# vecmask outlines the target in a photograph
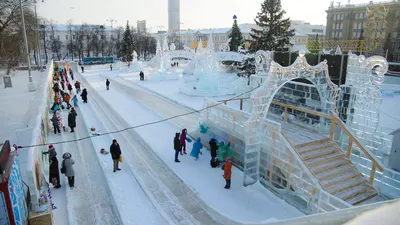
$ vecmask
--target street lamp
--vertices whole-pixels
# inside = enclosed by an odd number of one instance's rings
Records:
[[[178,23],[177,21],[179,32],[179,44],[181,44],[181,32],[180,25],[184,24],[180,21]]]
[[[19,0],[20,6],[21,15],[23,31],[24,41],[26,57],[27,57],[28,69],[28,77],[29,81],[28,88],[30,92],[35,91],[35,89],[33,81],[31,72],[30,57],[28,47],[27,37],[26,32],[24,16],[22,1],[23,0]]]

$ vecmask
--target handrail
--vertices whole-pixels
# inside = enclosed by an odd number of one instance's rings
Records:
[[[325,118],[330,119],[330,115],[320,112],[315,111],[308,109],[303,108],[290,105],[274,101],[274,102],[271,103],[277,105],[284,107],[285,109],[285,114],[284,116],[287,120],[287,109],[292,109],[303,112],[310,114],[311,114]],[[286,122],[286,120],[283,121]]]
[[[376,168],[377,168],[382,172],[384,171],[384,167],[381,162],[378,161],[369,151],[370,150],[365,149],[362,145],[352,133],[343,121],[339,118],[335,112],[331,112],[331,116],[332,122],[331,128],[336,124],[348,135],[350,140],[348,149],[347,156],[350,157],[352,148],[351,147],[353,143],[357,145],[360,149],[372,162],[373,163],[371,173],[370,179],[370,183],[372,183],[374,178]],[[332,137],[332,132],[331,135]]]

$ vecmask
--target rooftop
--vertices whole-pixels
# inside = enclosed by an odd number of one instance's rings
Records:
[[[369,3],[351,4],[340,4],[340,2],[337,2],[337,5],[334,5],[334,2],[332,1],[330,6],[327,11],[332,10],[342,9],[359,8],[365,8],[369,6],[378,5],[399,5],[400,7],[400,0],[388,0],[386,1],[381,1],[377,2],[373,1],[369,1]]]

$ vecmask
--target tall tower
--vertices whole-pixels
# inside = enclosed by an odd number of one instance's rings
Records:
[[[180,0],[168,0],[168,31],[171,32],[180,30]]]

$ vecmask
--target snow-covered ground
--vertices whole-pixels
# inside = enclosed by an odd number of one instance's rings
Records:
[[[135,129],[139,134],[168,166],[190,187],[196,191],[202,200],[215,210],[228,217],[234,220],[254,222],[279,220],[302,216],[302,213],[258,184],[247,187],[242,186],[243,173],[239,170],[233,167],[232,189],[228,191],[223,188],[224,184],[222,173],[219,169],[214,169],[209,166],[209,153],[205,151],[198,161],[194,161],[189,155],[179,156],[182,162],[178,164],[173,161],[174,153],[172,142],[175,132],[179,132],[181,128],[178,127],[174,124],[182,124],[186,127],[192,125],[196,126],[197,121],[193,116],[188,119],[184,117],[177,119],[177,123],[166,122]],[[87,70],[84,74],[85,77],[107,103],[132,126],[159,120],[163,118],[178,114],[183,111],[187,112],[186,108],[166,101],[139,87],[134,88],[133,86],[129,88],[119,85],[117,80],[112,80],[109,91],[105,91],[105,78],[111,72],[103,71]],[[188,144],[188,150],[191,151],[191,144]],[[167,84],[169,88],[174,89],[170,84]],[[121,146],[123,150],[125,146]]]
[[[39,113],[38,107],[42,102],[44,90],[44,85],[47,74],[46,72],[32,71],[32,77],[34,82],[36,82],[36,91],[32,92],[28,92],[28,71],[15,71],[15,75],[11,77],[12,83],[12,88],[0,88],[0,143],[2,143],[6,140],[10,140],[10,144],[25,145],[30,145],[32,140],[32,129],[35,127],[36,117]],[[24,150],[19,152],[20,169],[22,172],[26,170],[28,155],[28,151]],[[25,173],[22,173],[23,180],[25,177]],[[1,76],[0,79],[4,79]]]

